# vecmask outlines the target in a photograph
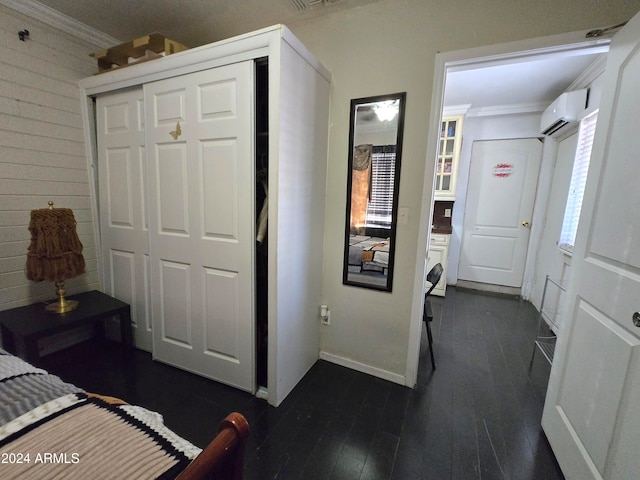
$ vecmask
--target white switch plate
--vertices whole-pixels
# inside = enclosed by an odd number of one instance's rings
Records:
[[[407,207],[399,207],[398,210],[398,224],[404,225],[408,224],[409,216],[409,208]]]
[[[452,210],[450,209],[445,209],[444,216],[447,217],[451,217],[452,213]]]

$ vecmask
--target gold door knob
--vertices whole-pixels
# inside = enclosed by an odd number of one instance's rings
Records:
[[[527,227],[529,227],[530,223],[529,222],[525,220],[526,221],[522,221],[522,226]]]

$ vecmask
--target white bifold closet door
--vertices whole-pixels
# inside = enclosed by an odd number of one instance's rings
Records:
[[[103,284],[105,292],[131,305],[133,335],[135,346],[148,351],[152,349],[149,285],[149,239],[146,206],[146,190],[143,92],[141,87],[97,97],[96,113],[98,161],[100,222],[103,268]]]
[[[151,295],[153,326],[153,354],[156,359],[251,392],[255,391],[254,328],[254,249],[255,245],[254,114],[254,62],[249,61],[144,84],[148,188]]]

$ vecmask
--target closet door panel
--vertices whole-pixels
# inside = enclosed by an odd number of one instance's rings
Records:
[[[203,231],[206,238],[214,241],[227,240],[237,244],[238,238],[238,211],[236,185],[238,181],[237,168],[237,149],[235,140],[218,140],[214,141],[201,142],[201,174],[203,195],[202,199],[203,219]],[[219,207],[225,205],[224,209]]]
[[[177,89],[158,94],[153,97],[154,101],[153,108],[155,113],[153,117],[154,121],[151,126],[161,126],[176,125],[176,130],[172,130],[173,134],[176,140],[179,136],[178,122],[184,122],[185,118],[185,101],[186,91],[183,89]]]
[[[213,120],[235,117],[237,112],[236,93],[236,81],[226,81],[205,83],[198,86],[198,92],[200,99],[200,121]]]
[[[103,280],[105,292],[130,304],[131,308],[134,342],[137,347],[146,350],[151,350],[152,340],[149,310],[149,293],[148,270],[149,261],[148,226],[146,204],[146,186],[143,105],[143,92],[141,88],[116,93],[106,94],[97,98],[96,108],[99,191],[99,217],[101,233]]]
[[[189,265],[175,262],[160,260],[159,264],[161,301],[160,318],[162,340],[183,348],[192,349],[191,316],[191,269]]]
[[[226,361],[235,362],[239,361],[241,357],[238,326],[241,321],[233,307],[237,300],[239,294],[238,275],[234,272],[207,268],[203,270],[206,302],[205,309],[205,350],[206,354],[220,357]],[[234,302],[227,302],[228,298],[235,298]]]
[[[145,86],[147,152],[150,166],[149,184],[153,191],[149,194],[152,302],[155,322],[159,317],[163,327],[154,329],[153,344],[154,358],[249,391],[255,390],[254,339],[254,207],[253,98],[253,62],[244,62],[151,83]]]
[[[128,251],[122,251],[111,249],[109,253],[110,268],[113,273],[111,280],[110,288],[114,295],[119,298],[128,296],[135,291],[136,282],[135,277],[136,272],[135,265],[135,253]]]
[[[188,172],[186,144],[182,143],[157,145],[154,165],[157,182],[154,189],[156,197],[158,229],[158,235],[172,235],[189,236],[189,199]]]
[[[133,214],[131,176],[132,176],[131,157],[131,152],[129,147],[123,148],[110,148],[105,150],[106,181],[107,187],[105,194],[107,196],[106,203],[109,207],[107,212],[109,226],[115,228],[133,228]]]

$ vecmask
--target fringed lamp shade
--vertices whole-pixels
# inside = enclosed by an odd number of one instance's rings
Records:
[[[72,210],[65,208],[53,208],[53,202],[49,202],[49,208],[32,210],[29,228],[31,235],[31,242],[27,253],[26,274],[28,279],[36,282],[45,281],[50,281],[56,284],[58,299],[57,303],[49,305],[48,309],[58,313],[63,313],[71,310],[77,306],[77,302],[67,301],[64,297],[64,281],[85,273],[85,262],[82,252],[83,247],[76,233],[76,222]]]

